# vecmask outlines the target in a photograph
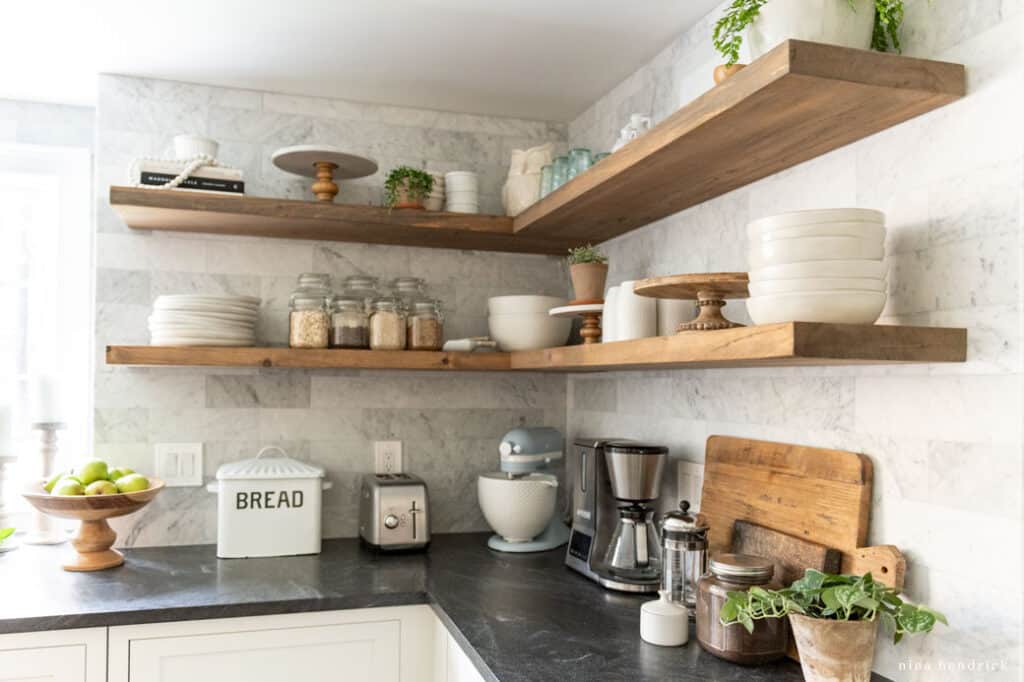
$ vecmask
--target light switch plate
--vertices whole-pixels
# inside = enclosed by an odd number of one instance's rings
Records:
[[[376,474],[393,474],[402,473],[402,441],[374,441],[375,471]]]
[[[154,467],[156,476],[165,482],[167,487],[199,486],[203,484],[203,443],[162,443],[154,445]]]

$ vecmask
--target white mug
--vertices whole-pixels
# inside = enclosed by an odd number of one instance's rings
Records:
[[[616,308],[616,340],[628,340],[652,337],[657,334],[657,304],[655,298],[638,296],[634,291],[635,280],[628,280],[620,283]]]
[[[176,159],[181,160],[188,160],[200,155],[206,155],[212,158],[216,158],[219,149],[219,145],[215,140],[197,135],[187,134],[181,134],[174,137],[174,146]]]

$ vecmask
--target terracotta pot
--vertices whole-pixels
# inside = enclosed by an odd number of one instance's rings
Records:
[[[424,202],[425,197],[414,198],[410,197],[407,183],[409,179],[403,179],[401,183],[396,189],[396,200],[393,206],[396,209],[414,209],[421,210],[425,209]]]
[[[604,288],[608,270],[607,264],[595,263],[581,263],[570,265],[570,274],[576,301],[599,301],[603,299]]]
[[[723,64],[715,67],[713,74],[713,79],[716,84],[720,84],[727,79],[737,73],[746,66],[746,64],[736,63],[737,64],[727,65]]]
[[[807,682],[869,682],[878,630],[878,621],[840,621],[812,618],[797,614],[789,614],[791,629],[799,654],[804,677]]]

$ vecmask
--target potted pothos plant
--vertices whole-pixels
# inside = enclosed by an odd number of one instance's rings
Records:
[[[894,642],[899,642],[905,634],[930,632],[937,622],[949,625],[942,614],[927,607],[904,602],[895,590],[873,579],[870,573],[861,576],[828,574],[808,568],[803,576],[786,589],[776,590],[753,587],[747,592],[729,592],[720,612],[721,622],[725,625],[738,624],[753,633],[755,620],[788,617],[799,654],[805,679],[809,682],[869,682],[879,621],[884,621],[893,633]]]
[[[575,302],[600,302],[603,298],[604,287],[608,271],[607,258],[598,247],[588,245],[569,249],[569,255],[568,259],[575,298]]]
[[[716,69],[715,78],[718,83],[743,66],[739,62],[741,46],[746,38],[751,58],[756,59],[786,39],[797,39],[879,51],[901,51],[900,31],[904,18],[904,0],[733,0],[715,26],[713,34],[714,47],[726,58],[726,63]]]
[[[386,178],[384,187],[385,197],[385,203],[389,208],[408,209],[423,209],[425,200],[430,194],[433,188],[434,177],[425,171],[406,166],[399,166],[389,172]]]

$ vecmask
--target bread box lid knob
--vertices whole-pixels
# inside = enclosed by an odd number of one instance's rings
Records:
[[[239,461],[224,464],[219,467],[216,474],[217,480],[258,479],[287,479],[320,478],[324,477],[324,470],[289,457],[284,450],[276,446],[267,446],[260,450],[256,457]]]

